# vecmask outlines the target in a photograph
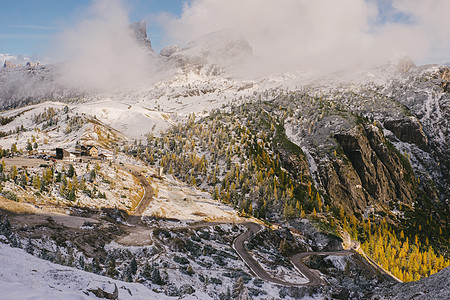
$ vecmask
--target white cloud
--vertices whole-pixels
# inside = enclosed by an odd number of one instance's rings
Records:
[[[192,39],[209,32],[229,28],[233,28],[241,32],[247,39],[253,48],[254,53],[265,61],[267,66],[281,70],[296,67],[310,69],[334,69],[357,65],[379,64],[386,61],[408,55],[417,60],[425,59],[437,37],[448,40],[449,21],[445,17],[450,1],[446,0],[395,0],[393,4],[395,8],[406,14],[411,14],[418,22],[409,24],[397,23],[393,20],[383,23],[373,22],[380,14],[375,1],[357,0],[342,0],[338,1],[320,0],[194,0],[186,4],[180,17],[162,17],[161,21],[171,42],[182,45]],[[446,29],[438,31],[435,39],[430,37],[430,29],[443,25],[447,23]],[[382,0],[378,5],[383,5]]]
[[[95,0],[92,5],[75,26],[62,31],[57,40],[57,51],[65,60],[63,71],[65,83],[73,86],[96,89],[107,89],[137,84],[147,80],[154,67],[149,57],[138,44],[131,31],[128,16],[128,11],[120,0]]]
[[[225,29],[236,29],[248,40],[258,60],[242,67],[255,72],[285,71],[295,69],[331,72],[340,68],[373,66],[408,55],[418,63],[448,61],[450,52],[450,19],[445,16],[450,10],[450,0],[444,0],[269,0],[193,0],[185,3],[181,17],[161,13],[159,20],[166,31],[166,40],[182,46],[204,34]],[[147,82],[156,69],[156,64],[137,43],[129,27],[128,9],[124,5],[126,0],[93,0],[93,5],[81,16],[79,21],[74,27],[63,30],[59,36],[57,47],[58,52],[68,60],[64,69],[64,77],[70,85],[106,89]],[[396,18],[400,15],[407,18]]]
[[[417,43],[424,43],[427,47],[426,55],[420,58],[423,61],[438,63],[450,59],[450,19],[449,15],[450,9],[450,1],[446,0],[393,0],[393,6],[400,11],[410,15],[417,34]]]

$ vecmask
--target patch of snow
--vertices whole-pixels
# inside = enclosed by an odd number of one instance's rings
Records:
[[[325,261],[330,261],[333,265],[336,268],[341,271],[345,271],[348,261],[348,257],[346,256],[332,255],[330,255],[324,258]]]
[[[298,135],[294,134],[292,126],[290,126],[286,124],[285,128],[286,134],[289,140],[299,146],[305,154],[307,159],[308,165],[309,170],[313,180],[315,186],[317,187],[321,187],[320,183],[319,170],[317,165],[314,159],[307,148],[304,146],[298,136]]]

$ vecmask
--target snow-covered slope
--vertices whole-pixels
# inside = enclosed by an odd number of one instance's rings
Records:
[[[143,105],[128,104],[123,102],[114,101],[110,99],[107,99],[96,102],[90,102],[80,106],[74,106],[74,111],[91,116],[95,116],[98,120],[119,131],[129,137],[134,138],[142,137],[146,134],[155,131],[155,129],[160,130],[164,129],[173,124],[174,124],[170,114],[148,108]]]
[[[59,265],[37,258],[27,253],[23,249],[11,248],[10,246],[0,243],[0,288],[1,294],[0,298],[9,300],[30,299],[99,299],[95,295],[93,291],[99,289],[112,295],[117,287],[118,299],[173,299],[162,294],[158,294],[137,283],[128,283],[72,268]],[[191,299],[199,299],[196,297],[191,297]],[[201,297],[207,295],[198,295]]]
[[[450,299],[450,266],[441,271],[428,277],[415,282],[397,284],[391,287],[382,289],[375,290],[373,299],[393,300],[414,299],[424,299],[433,300]]]

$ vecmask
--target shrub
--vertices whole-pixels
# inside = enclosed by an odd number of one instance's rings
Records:
[[[2,192],[1,195],[6,198],[13,201],[18,202],[19,202],[19,199],[17,195],[10,191],[4,191],[6,192]]]
[[[184,265],[185,265],[189,264],[189,260],[185,257],[181,257],[176,255],[177,256],[174,256],[173,260],[177,263]]]

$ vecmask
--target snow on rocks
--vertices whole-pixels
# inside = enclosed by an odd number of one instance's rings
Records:
[[[330,261],[333,265],[336,268],[341,271],[345,271],[346,265],[347,267],[348,258],[347,256],[331,255],[328,256],[323,259],[326,261]]]

